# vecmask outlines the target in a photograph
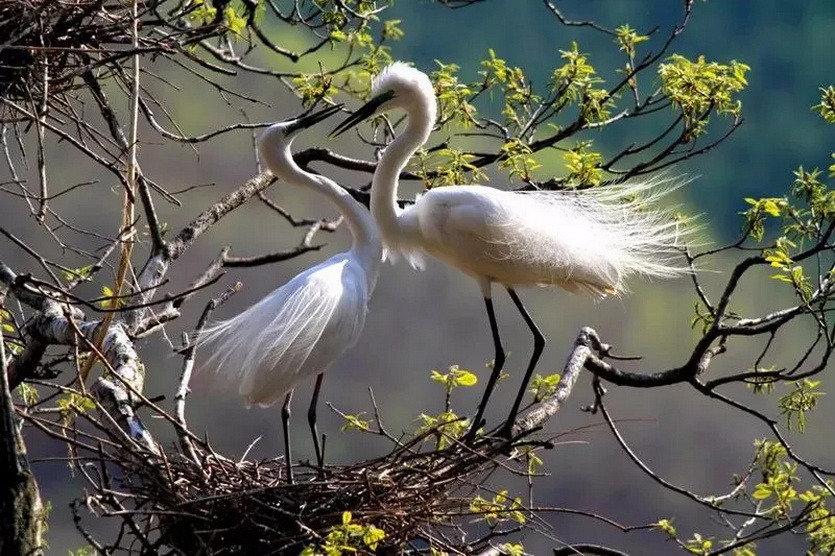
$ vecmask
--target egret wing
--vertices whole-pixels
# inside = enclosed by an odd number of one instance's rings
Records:
[[[489,194],[492,190],[484,187],[484,196],[480,188],[451,186],[430,190],[411,210],[415,214],[423,242],[423,248],[433,256],[452,264],[468,274],[475,276],[481,274],[480,259],[500,258],[503,245],[494,239],[495,231],[490,228],[491,222],[495,220],[494,214],[502,208],[495,203]]]
[[[205,365],[214,367],[218,380],[238,383],[240,393],[250,403],[270,405],[278,401],[301,380],[310,375],[322,372],[356,341],[364,323],[368,297],[363,272],[345,256],[338,256],[301,274],[238,316],[213,326],[205,336],[205,343],[213,342],[213,353]]]

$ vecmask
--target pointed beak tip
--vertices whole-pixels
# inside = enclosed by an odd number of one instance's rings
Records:
[[[329,133],[329,137],[333,138],[337,137],[347,131],[359,122],[356,118],[356,114],[350,114],[347,118],[335,126],[333,130]]]
[[[331,131],[328,135],[328,137],[332,139],[337,137],[347,130],[347,128],[341,129],[339,128],[342,128],[342,124],[340,124]]]
[[[365,120],[375,115],[379,110],[381,105],[393,97],[393,93],[387,93],[373,98],[354,112],[346,117],[343,121],[339,123],[329,135],[329,137],[334,138],[338,136]]]
[[[361,110],[351,114],[336,126],[330,134],[330,137],[336,137],[347,131],[361,122],[370,116],[366,114]]]
[[[322,121],[330,117],[341,110],[343,106],[342,104],[337,104],[335,105],[331,105],[316,112],[312,112],[296,120],[295,124],[291,127],[290,131],[298,131],[309,128]]]

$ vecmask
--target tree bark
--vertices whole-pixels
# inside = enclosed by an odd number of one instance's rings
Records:
[[[0,549],[0,555],[43,555],[43,542],[42,538],[45,515],[37,484],[28,462],[24,441],[16,422],[13,403],[7,375],[7,361],[4,343],[0,334],[0,479]],[[0,286],[0,310],[4,307],[6,289]]]

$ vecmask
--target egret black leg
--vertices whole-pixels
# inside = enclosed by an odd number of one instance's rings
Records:
[[[534,349],[521,385],[509,415],[502,431],[503,435],[510,438],[514,422],[527,388],[527,387],[537,363],[544,349],[546,341],[545,338],[513,289],[507,288],[507,291],[532,333],[534,338]]]
[[[505,359],[505,353],[502,346],[492,300],[491,298],[486,297],[484,298],[489,320],[495,349],[495,354],[492,372],[490,376],[481,401],[478,408],[470,429],[464,437],[464,440],[470,440],[475,437],[478,428],[482,426],[483,416],[486,406],[504,365]]]
[[[293,484],[293,478],[291,452],[289,431],[290,411],[290,404],[293,393],[292,389],[286,396],[281,411],[283,432],[284,436],[285,456],[286,472],[288,484]]]
[[[318,467],[320,471],[324,468],[324,455],[320,445],[317,424],[317,405],[324,374],[320,373],[317,377],[315,384],[311,401],[308,412],[308,423],[312,434]]]

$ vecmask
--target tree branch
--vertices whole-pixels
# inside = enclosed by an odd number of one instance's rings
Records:
[[[35,555],[42,554],[44,545],[42,537],[45,516],[37,484],[28,463],[25,444],[16,422],[14,406],[9,382],[7,378],[7,361],[4,340],[0,334],[0,475],[3,479],[0,483],[0,528],[0,553],[5,554]],[[6,286],[0,284],[0,309],[5,308]]]

